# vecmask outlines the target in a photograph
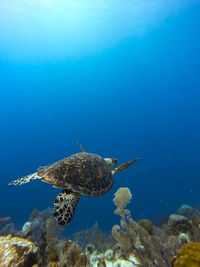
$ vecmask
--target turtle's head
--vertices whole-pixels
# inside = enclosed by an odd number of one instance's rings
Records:
[[[108,167],[112,169],[113,168],[116,166],[117,162],[118,161],[114,158],[104,158],[105,161]]]

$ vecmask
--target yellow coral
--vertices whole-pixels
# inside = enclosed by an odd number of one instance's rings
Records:
[[[190,242],[192,243],[186,243],[183,245],[182,246],[178,252],[178,257],[173,264],[173,267],[200,267],[200,243]]]

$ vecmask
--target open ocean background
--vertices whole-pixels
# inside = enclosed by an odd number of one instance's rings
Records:
[[[19,229],[28,219],[33,209],[42,210],[53,206],[53,201],[60,190],[38,181],[16,187],[7,185],[10,181],[33,172],[41,165],[47,165],[69,155],[81,151],[75,142],[79,141],[88,152],[97,153],[104,157],[116,157],[120,164],[136,157],[141,158],[133,166],[116,176],[113,188],[104,196],[95,198],[83,196],[76,210],[75,217],[66,229],[69,233],[90,227],[98,220],[101,229],[110,231],[113,225],[119,222],[119,216],[114,215],[113,196],[119,187],[129,187],[133,195],[132,203],[128,206],[134,219],[146,218],[151,219],[167,214],[175,213],[181,204],[200,205],[200,1],[158,0],[82,0],[41,0],[37,1],[29,0],[8,1],[0,0],[0,161],[1,165],[0,178],[0,217],[9,216]]]

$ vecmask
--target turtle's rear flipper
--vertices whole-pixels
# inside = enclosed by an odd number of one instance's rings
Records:
[[[130,161],[123,164],[122,164],[116,168],[112,170],[112,173],[113,175],[118,173],[124,170],[130,166],[131,165],[139,159],[137,158],[135,159]]]
[[[80,193],[76,193],[70,190],[65,189],[57,196],[54,202],[54,206],[53,215],[57,221],[58,224],[62,226],[69,224],[72,219],[77,205],[81,195]]]
[[[27,183],[32,181],[36,179],[40,179],[37,175],[37,173],[35,173],[22,177],[10,182],[9,185],[19,185]]]

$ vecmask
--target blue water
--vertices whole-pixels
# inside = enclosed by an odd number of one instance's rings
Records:
[[[96,153],[106,157],[116,157],[120,163],[139,157],[140,159],[130,168],[116,176],[113,188],[105,196],[93,198],[83,196],[77,208],[75,216],[67,230],[71,232],[89,227],[97,221],[102,229],[109,231],[113,224],[119,223],[119,219],[113,212],[115,208],[112,199],[118,187],[129,187],[134,197],[129,207],[134,219],[146,218],[153,219],[159,216],[176,212],[177,208],[183,204],[200,205],[200,48],[200,6],[199,1],[184,1],[184,6],[177,0],[173,6],[165,6],[165,1],[148,0],[151,5],[144,11],[146,1],[134,1],[138,5],[136,11],[127,9],[117,1],[118,9],[112,12],[113,4],[110,0],[110,9],[102,8],[104,1],[93,1],[101,8],[99,16],[93,18],[91,12],[85,13],[78,4],[72,9],[76,17],[65,21],[55,17],[52,9],[50,14],[46,9],[54,5],[61,11],[58,1],[45,1],[41,1],[42,11],[33,0],[28,7],[21,1],[17,1],[14,8],[10,0],[7,4],[0,2],[2,15],[0,21],[0,86],[0,158],[1,162],[0,199],[0,216],[10,216],[17,226],[21,227],[35,207],[40,210],[53,206],[53,201],[60,190],[39,181],[16,187],[7,185],[11,180],[33,172],[41,165],[47,165],[80,150],[76,143],[80,142],[88,152]],[[33,7],[36,20],[29,16]],[[141,17],[137,19],[138,11]]]

